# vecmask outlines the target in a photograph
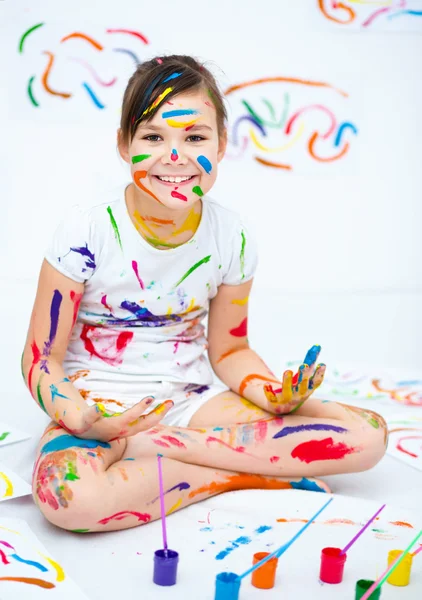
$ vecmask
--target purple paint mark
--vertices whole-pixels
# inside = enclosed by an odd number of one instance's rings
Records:
[[[50,312],[50,328],[49,339],[44,343],[43,354],[46,358],[42,359],[40,362],[40,369],[44,371],[48,374],[50,373],[48,369],[48,358],[50,354],[52,345],[55,339],[57,331],[59,316],[61,303],[63,298],[62,294],[56,289],[53,293],[53,298],[51,303]]]
[[[96,267],[95,258],[95,254],[88,249],[87,242],[84,247],[72,247],[71,246],[70,251],[77,253],[86,258],[85,263],[86,267],[91,269],[95,269]]]
[[[177,490],[182,491],[188,489],[190,489],[191,485],[186,482],[180,482],[180,483],[165,491],[164,495],[171,492],[172,491]],[[155,497],[152,501],[147,504],[150,504],[156,502],[160,497],[160,496]]]
[[[210,389],[211,388],[207,385],[189,384],[184,388],[184,390],[182,391],[190,392],[198,394],[201,394],[206,391]]]
[[[339,433],[346,433],[349,431],[342,427],[326,424],[304,424],[306,425],[301,425],[289,427],[285,427],[280,431],[273,436],[273,440],[274,439],[282,438],[294,433],[298,433],[304,431],[333,431]]]

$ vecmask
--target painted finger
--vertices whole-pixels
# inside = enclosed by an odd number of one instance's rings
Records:
[[[267,399],[270,403],[275,404],[278,402],[277,397],[276,391],[273,388],[271,384],[265,384],[264,387],[264,392]],[[280,387],[280,391],[281,393],[281,389]]]
[[[324,377],[326,369],[326,365],[322,364],[319,364],[315,372],[309,383],[309,388],[313,390],[317,388],[322,384]]]
[[[293,397],[293,391],[292,384],[293,374],[290,370],[283,373],[283,383],[281,397],[281,404],[287,404],[291,402]]]
[[[149,428],[160,422],[167,412],[174,406],[174,402],[169,399],[156,406],[153,410],[148,413],[140,415],[138,418],[127,424],[132,427],[138,425],[140,426],[140,430],[144,430],[145,428]]]
[[[298,387],[299,394],[302,398],[303,397],[311,394],[306,394],[308,393],[309,381],[310,381],[308,377],[304,377],[301,381]]]
[[[312,368],[317,361],[321,350],[321,346],[319,345],[313,345],[308,351],[303,362],[308,365],[309,364]]]
[[[85,430],[89,429],[94,423],[101,419],[101,412],[97,405],[95,404],[88,407],[83,413],[83,423]]]

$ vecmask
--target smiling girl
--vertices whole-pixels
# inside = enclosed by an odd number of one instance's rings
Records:
[[[377,463],[385,452],[386,425],[379,415],[309,398],[323,380],[325,366],[317,364],[320,346],[312,347],[296,375],[287,370],[279,380],[249,345],[247,334],[248,302],[257,261],[254,242],[238,215],[209,197],[226,147],[226,114],[222,96],[210,71],[190,56],[166,56],[139,65],[124,94],[118,144],[120,154],[130,167],[131,179],[111,201],[86,209],[74,208],[55,233],[43,263],[23,357],[23,375],[33,397],[52,420],[41,438],[34,469],[33,496],[44,516],[57,526],[76,531],[103,531],[132,527],[160,517],[156,453],[162,453],[168,513],[223,491],[247,488],[329,490],[313,476],[365,470]],[[208,337],[203,322],[208,314]]]

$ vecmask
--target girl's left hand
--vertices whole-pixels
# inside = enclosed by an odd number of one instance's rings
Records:
[[[270,411],[279,414],[294,413],[311,395],[321,384],[323,381],[326,368],[325,364],[319,364],[315,369],[315,364],[319,355],[321,350],[321,346],[313,346],[307,353],[303,364],[299,367],[299,371],[293,377],[293,372],[289,370],[285,371],[282,378],[283,383],[281,388],[275,389],[269,384],[264,385],[264,392],[270,404]]]

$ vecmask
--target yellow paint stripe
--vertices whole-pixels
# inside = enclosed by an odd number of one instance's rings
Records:
[[[249,300],[249,296],[244,297],[246,298],[240,299],[236,299],[231,301],[232,304],[234,304],[242,306],[246,304],[247,304],[248,300]]]
[[[3,479],[6,485],[6,490],[4,494],[3,498],[10,497],[13,495],[13,485],[9,478],[2,472],[0,472],[0,478]]]
[[[53,567],[56,572],[56,581],[59,582],[63,581],[65,578],[65,573],[63,569],[60,564],[38,551],[38,555],[39,554]]]
[[[168,515],[175,511],[181,506],[182,502],[182,498],[180,498],[169,510],[167,513],[167,515]]]
[[[273,153],[279,152],[287,149],[294,145],[298,139],[299,139],[303,132],[305,127],[303,122],[302,122],[295,136],[288,142],[282,146],[274,148],[270,148],[265,146],[261,144],[256,136],[254,131],[250,128],[249,132],[252,141],[256,147],[266,152]]]

